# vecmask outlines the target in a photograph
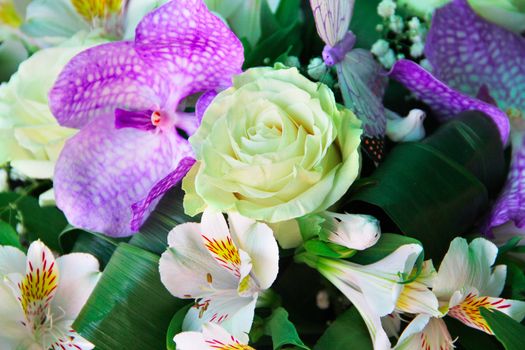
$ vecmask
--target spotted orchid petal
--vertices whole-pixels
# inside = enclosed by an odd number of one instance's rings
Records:
[[[413,92],[416,96],[429,105],[439,118],[443,121],[448,120],[461,112],[471,110],[478,110],[485,113],[492,119],[499,129],[501,137],[503,143],[506,144],[509,138],[510,128],[508,117],[503,111],[494,106],[459,92],[451,88],[413,61],[405,60],[399,60],[393,67],[389,74],[390,77],[400,82],[407,88]]]
[[[162,195],[181,180],[194,163],[193,154],[187,141],[178,135],[177,128],[191,135],[195,130],[200,119],[182,112],[179,105],[184,98],[193,93],[214,90],[231,84],[231,76],[241,70],[243,55],[242,44],[222,21],[208,11],[202,0],[174,0],[147,15],[138,25],[135,40],[102,45],[83,52],[71,60],[59,77],[49,96],[51,110],[60,124],[81,129],[79,133],[66,144],[57,164],[54,178],[57,204],[64,212],[71,224],[115,236],[125,236],[137,232]]]
[[[454,0],[449,4],[437,10],[433,16],[432,25],[426,40],[425,54],[431,64],[436,77],[450,86],[471,96],[476,96],[482,86],[486,85],[490,94],[498,103],[499,107],[503,109],[514,108],[525,110],[525,66],[522,61],[525,56],[525,39],[518,35],[483,19],[474,12],[466,0]],[[461,17],[461,21],[456,20]]]
[[[184,332],[177,334],[174,338],[177,348],[181,350],[213,350],[218,349],[253,350],[253,348],[237,339],[220,326],[213,323],[205,323],[202,328],[202,332]]]
[[[166,190],[167,185],[171,185],[175,181],[165,180],[181,163],[185,168],[178,174],[184,175],[191,165],[179,161],[192,156],[191,146],[174,131],[163,133],[145,132],[133,128],[115,129],[107,117],[94,120],[66,143],[55,168],[54,186],[57,206],[65,212],[72,225],[115,236],[130,235],[132,225],[137,230],[159,200],[160,192]],[[175,180],[179,180],[181,176],[175,176]]]
[[[511,116],[517,113],[516,119],[517,124],[523,124],[522,118],[525,112],[525,66],[522,61],[525,56],[525,39],[518,35],[485,20],[478,16],[465,0],[455,0],[446,6],[436,11],[426,43],[425,52],[437,77],[451,86],[473,96],[481,92],[494,98],[495,102]],[[492,228],[512,221],[520,228],[525,227],[525,178],[523,161],[525,154],[522,128],[513,124],[513,158],[506,184],[487,220],[484,230],[489,234]],[[455,20],[462,17],[461,23]]]

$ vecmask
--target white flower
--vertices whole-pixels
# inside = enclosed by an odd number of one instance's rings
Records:
[[[385,68],[389,69],[393,66],[396,61],[396,59],[394,51],[391,49],[389,49],[387,53],[383,56],[378,58],[380,62]]]
[[[327,74],[328,70],[328,68],[322,59],[323,58],[317,57],[313,57],[310,61],[307,68],[307,72],[310,77],[315,80],[319,80],[323,78],[323,76]]]
[[[369,215],[351,214],[343,214],[328,212],[324,215],[328,220],[326,224],[330,233],[328,237],[329,241],[351,249],[362,250],[366,249],[376,244],[380,237],[381,231],[379,221],[375,218]]]
[[[416,109],[412,109],[404,119],[394,112],[387,110],[387,129],[386,134],[393,142],[404,142],[419,141],[425,137],[425,131],[423,123],[427,115],[422,110]]]
[[[389,29],[393,31],[395,33],[399,34],[403,31],[404,27],[404,22],[402,17],[397,15],[394,15],[389,18],[390,23],[389,24]]]
[[[219,349],[230,350],[255,350],[247,344],[244,344],[230,334],[220,326],[213,323],[205,323],[202,327],[202,332],[184,332],[177,334],[174,338],[177,350],[215,350]]]
[[[410,48],[410,55],[414,58],[418,58],[422,56],[424,51],[424,46],[422,42],[420,41],[413,43]]]
[[[377,13],[383,18],[388,18],[394,15],[396,8],[396,3],[391,0],[382,0],[378,5],[377,9]]]
[[[489,334],[493,334],[487,323],[480,315],[480,308],[495,309],[508,315],[519,322],[525,317],[525,302],[498,298],[504,287],[506,275],[506,265],[492,266],[496,260],[498,249],[492,242],[482,238],[474,239],[469,245],[465,239],[457,237],[451,242],[450,247],[441,264],[434,284],[433,291],[440,301],[444,303],[443,310],[448,310],[448,314],[469,326],[483,331]]]
[[[421,349],[428,345],[432,349],[442,349],[449,350],[453,348],[453,342],[445,324],[441,318],[445,315],[453,317],[466,325],[492,335],[493,333],[485,319],[481,316],[480,309],[484,308],[497,310],[506,314],[519,322],[525,317],[525,302],[521,301],[499,298],[505,284],[506,272],[506,265],[493,266],[497,256],[498,250],[494,244],[483,238],[474,239],[469,245],[464,238],[457,237],[451,242],[450,247],[441,264],[437,274],[432,282],[433,292],[439,300],[441,316],[433,316],[427,313],[422,313],[412,320],[401,336],[395,349]]]
[[[186,223],[175,227],[168,236],[169,249],[161,256],[159,267],[162,282],[174,296],[187,299],[196,299],[195,306],[190,309],[183,322],[183,331],[200,331],[204,323],[211,322],[219,324],[240,340],[245,341],[253,321],[255,305],[260,292],[270,287],[277,276],[278,268],[278,247],[272,231],[267,225],[259,223],[234,213],[229,214],[229,228],[222,214],[205,209],[200,223]]]
[[[80,253],[68,254],[55,259],[49,249],[41,241],[34,241],[29,248],[27,258],[24,253],[13,247],[0,246],[0,342],[3,350],[16,350],[21,349],[42,350],[72,348],[83,350],[93,349],[94,345],[90,343],[77,334],[71,327],[74,321],[97,283],[100,276],[98,261],[91,255]]]
[[[0,192],[4,192],[9,191],[8,176],[7,170],[3,168],[1,169],[0,170]]]
[[[408,244],[400,247],[389,255],[373,264],[361,265],[346,261],[328,259],[319,257],[315,262],[317,270],[340,290],[355,306],[365,321],[373,342],[375,350],[390,349],[390,341],[381,324],[381,317],[391,314],[395,309],[399,298],[404,288],[403,276],[411,272],[418,257],[422,251],[422,246],[415,244]]]
[[[408,21],[408,25],[409,29],[416,31],[420,28],[421,24],[421,23],[418,17],[413,17]]]
[[[379,39],[372,45],[371,50],[372,54],[373,54],[378,57],[381,57],[387,54],[390,47],[389,48],[389,44],[386,40],[382,39]]]

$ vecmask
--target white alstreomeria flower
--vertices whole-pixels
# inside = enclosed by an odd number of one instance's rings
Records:
[[[304,261],[316,267],[318,271],[340,290],[352,303],[358,310],[366,324],[372,339],[375,350],[390,349],[390,341],[381,324],[381,317],[391,314],[395,310],[397,302],[404,288],[403,276],[408,276],[413,269],[415,263],[423,248],[417,244],[407,244],[400,247],[384,258],[372,264],[362,265],[346,261],[329,259],[320,257],[316,258],[314,262]]]
[[[469,245],[465,239],[457,237],[451,242],[450,247],[441,264],[433,284],[433,291],[440,303],[440,309],[443,313],[455,318],[466,325],[489,334],[494,334],[480,312],[481,307],[502,312],[519,322],[525,317],[525,302],[499,298],[505,284],[506,272],[506,265],[493,266],[499,249],[491,242],[482,238],[474,239]],[[423,345],[423,341],[431,349],[444,349],[448,350],[453,348],[452,340],[444,322],[441,318],[435,318],[425,314],[420,314],[404,330],[395,349],[415,349],[428,348]]]
[[[0,246],[0,340],[2,350],[28,349],[33,350],[51,350],[69,349],[86,350],[95,348],[92,344],[78,335],[71,327],[73,323],[98,281],[100,276],[98,261],[90,254],[76,253],[65,255],[55,259],[49,249],[41,241],[34,241],[29,248],[27,257],[18,249],[6,246]]]
[[[255,349],[246,344],[244,344],[231,335],[219,325],[212,323],[207,323],[202,326],[202,332],[184,332],[177,334],[174,338],[177,350],[255,350]]]
[[[191,308],[184,320],[182,330],[187,331],[200,331],[204,323],[211,322],[219,324],[241,341],[247,342],[247,334],[250,330],[253,320],[256,301],[260,292],[270,287],[276,278],[278,270],[278,247],[271,229],[266,225],[241,216],[235,213],[229,214],[230,229],[221,213],[207,210],[203,213],[201,223],[187,223],[176,226],[168,236],[169,249],[161,256],[159,267],[162,282],[173,295],[179,298],[196,299],[195,306]]]
[[[369,215],[355,214],[344,214],[329,212],[325,212],[323,216],[326,218],[325,224],[323,226],[327,229],[329,233],[327,237],[329,241],[351,249],[360,250],[364,250],[376,244],[380,237],[381,233],[379,222],[377,219]]]

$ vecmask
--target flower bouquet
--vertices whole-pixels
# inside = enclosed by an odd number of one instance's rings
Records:
[[[0,0],[0,183],[0,350],[173,349],[186,350],[283,349],[322,350],[353,349],[494,349],[525,350],[525,249],[520,243],[525,225],[525,1],[521,0],[221,0]]]

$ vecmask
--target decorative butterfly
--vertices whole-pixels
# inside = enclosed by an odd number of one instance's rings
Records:
[[[323,60],[328,67],[335,66],[345,106],[352,110],[363,123],[363,146],[368,155],[377,163],[383,159],[384,137],[386,130],[386,120],[385,111],[382,101],[387,82],[387,78],[381,67],[374,59],[371,53],[362,49],[353,49],[357,38],[348,28],[352,17],[355,0],[310,0],[318,33],[326,45],[323,51]]]

